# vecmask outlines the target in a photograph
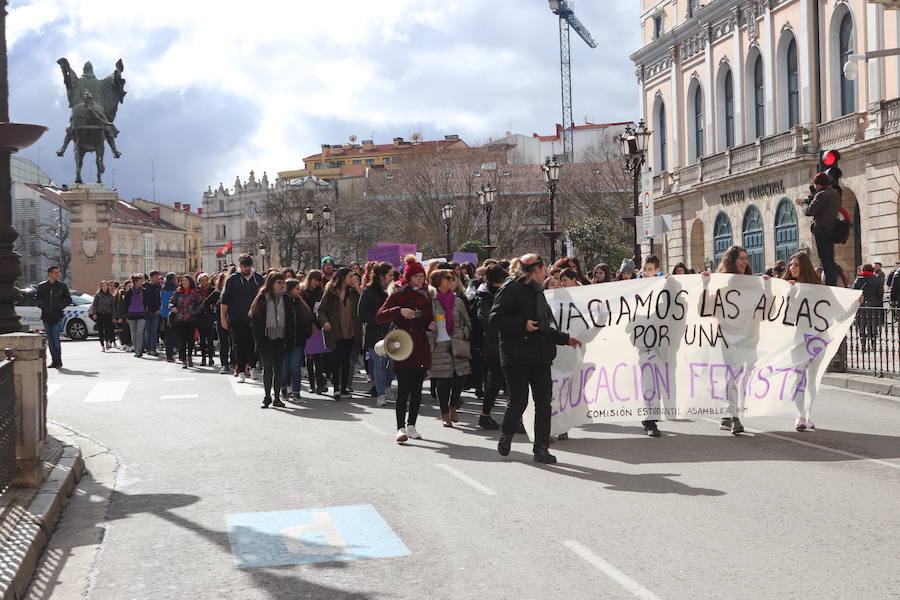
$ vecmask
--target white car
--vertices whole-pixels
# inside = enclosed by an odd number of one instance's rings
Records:
[[[87,314],[93,301],[93,296],[71,289],[72,304],[64,309],[64,317],[62,323],[61,334],[69,338],[78,341],[86,339],[90,335],[98,335],[96,324]],[[19,316],[23,325],[27,326],[30,332],[43,331],[43,323],[41,319],[41,311],[35,304],[34,298],[35,288],[20,289],[21,297],[16,306],[16,312]]]

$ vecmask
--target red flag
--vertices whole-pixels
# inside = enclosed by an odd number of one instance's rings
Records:
[[[232,242],[230,240],[226,245],[221,248],[216,252],[216,256],[220,258],[226,255],[231,253],[233,246]]]

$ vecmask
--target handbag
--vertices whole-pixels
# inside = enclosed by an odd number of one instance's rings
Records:
[[[452,353],[453,357],[463,359],[470,359],[472,358],[470,341],[465,339],[452,338],[451,343]]]

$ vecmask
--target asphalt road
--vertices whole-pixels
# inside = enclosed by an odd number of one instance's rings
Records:
[[[736,438],[707,420],[662,423],[663,438],[646,438],[638,425],[594,425],[572,430],[570,440],[550,447],[561,461],[555,467],[534,466],[525,436],[518,436],[508,459],[496,454],[496,435],[477,429],[478,404],[469,396],[459,428],[443,429],[428,395],[417,426],[426,440],[396,445],[393,406],[379,408],[364,394],[339,402],[315,396],[287,409],[260,410],[260,384],[237,384],[232,377],[119,352],[102,354],[96,341],[63,343],[65,370],[50,373],[49,419],[74,431],[71,439],[83,441],[94,476],[85,478],[52,543],[42,581],[30,598],[153,599],[278,598],[592,599],[899,598],[900,402],[826,388],[815,408],[816,431],[797,433],[787,418],[747,419],[748,434]]]

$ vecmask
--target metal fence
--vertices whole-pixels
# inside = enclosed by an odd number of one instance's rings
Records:
[[[16,474],[16,445],[17,441],[16,430],[16,407],[15,390],[13,374],[13,361],[10,353],[8,352],[5,360],[0,361],[0,491],[5,490],[12,481]]]
[[[860,307],[847,339],[847,367],[851,369],[870,372],[879,376],[886,374],[900,374],[900,308],[878,308]]]

